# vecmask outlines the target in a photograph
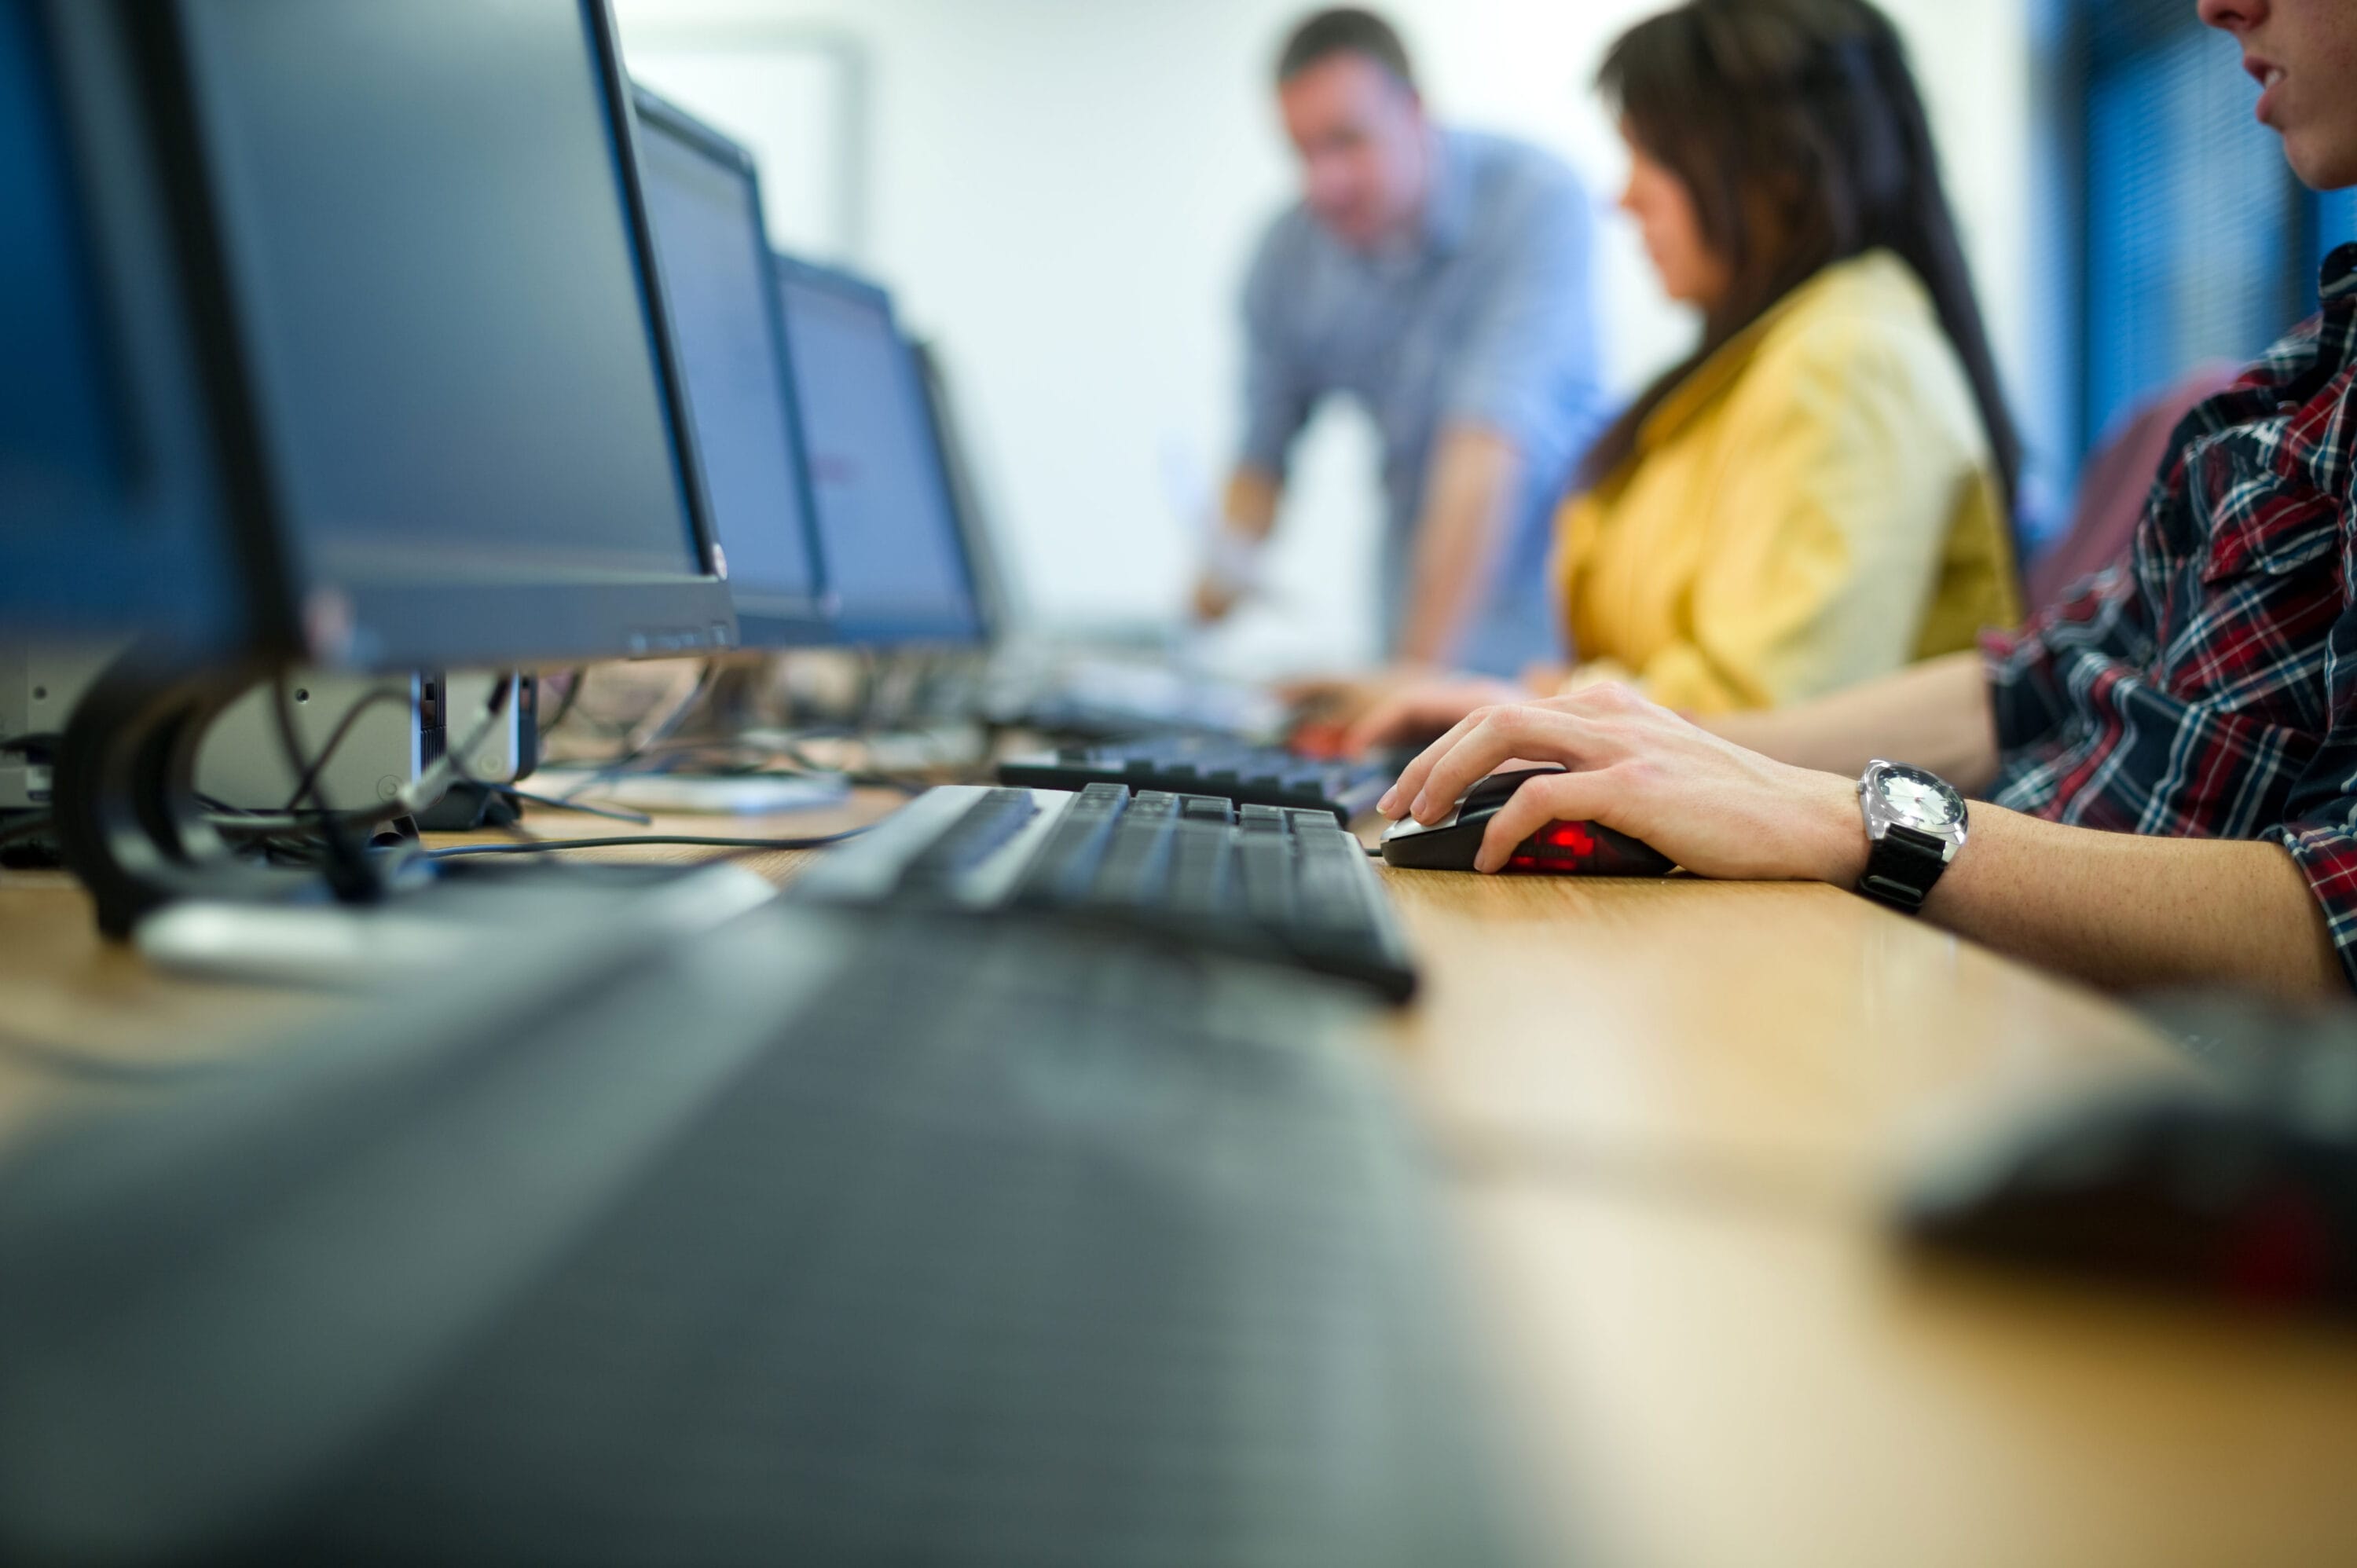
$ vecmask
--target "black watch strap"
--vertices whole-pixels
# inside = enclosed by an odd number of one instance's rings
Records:
[[[1868,863],[1856,890],[1903,913],[1917,914],[1946,866],[1944,841],[1907,826],[1894,824],[1871,846]]]

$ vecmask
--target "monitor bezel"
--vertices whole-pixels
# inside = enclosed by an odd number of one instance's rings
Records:
[[[744,646],[775,648],[823,645],[834,641],[833,607],[795,381],[791,368],[780,302],[770,271],[770,252],[758,166],[749,149],[645,84],[633,81],[633,104],[651,134],[668,135],[724,170],[743,187],[755,223],[750,242],[766,285],[760,291],[772,358],[786,415],[785,439],[791,478],[800,500],[802,544],[815,590],[808,596],[763,592],[732,576],[730,590]],[[724,530],[716,514],[713,519],[716,534]]]
[[[835,629],[839,641],[864,646],[975,648],[987,646],[989,629],[972,556],[932,424],[920,371],[888,289],[850,272],[778,252],[771,259],[791,367],[793,352],[791,313],[784,308],[783,292],[788,284],[804,284],[878,310],[885,319],[894,349],[917,408],[936,484],[950,514],[951,532],[969,612],[963,620],[952,621],[941,617],[877,615],[864,612],[836,584],[834,589]]]
[[[208,306],[228,327],[221,358],[223,377],[242,393],[226,400],[241,465],[253,476],[248,502],[273,556],[279,624],[295,629],[290,654],[320,668],[388,671],[450,667],[496,667],[726,651],[737,643],[736,621],[715,540],[674,345],[664,308],[636,147],[636,116],[609,0],[574,0],[605,114],[625,228],[640,283],[640,300],[697,570],[492,585],[455,580],[332,582],[308,559],[302,532],[285,515],[286,486],[255,392],[253,347],[246,336],[254,288],[223,228],[204,108],[205,88],[187,31],[192,14],[211,0],[168,0],[156,10],[172,23],[157,41],[170,49],[182,160],[199,195],[204,232],[193,274]]]

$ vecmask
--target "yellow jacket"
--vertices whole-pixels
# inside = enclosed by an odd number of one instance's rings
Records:
[[[1921,660],[1971,647],[1980,628],[2014,624],[2020,611],[2001,490],[1969,381],[1913,270],[1889,252],[1877,251],[1823,270],[1714,354],[1655,408],[1640,430],[1633,454],[1590,493],[1567,501],[1558,521],[1557,571],[1579,666],[1574,680],[1629,679],[1663,704],[1704,714],[1780,705],[1837,690]]]

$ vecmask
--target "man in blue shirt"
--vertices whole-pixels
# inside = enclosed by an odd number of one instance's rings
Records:
[[[1277,70],[1279,104],[1304,172],[1303,199],[1275,220],[1261,244],[1243,293],[1248,349],[1246,434],[1196,603],[1204,619],[1223,617],[1253,581],[1259,547],[1275,523],[1289,447],[1320,398],[1338,392],[1361,401],[1381,428],[1387,519],[1382,555],[1381,625],[1387,656],[1396,663],[1512,674],[1532,661],[1558,659],[1561,628],[1546,569],[1554,509],[1600,416],[1587,199],[1575,174],[1542,150],[1501,138],[1439,128],[1428,119],[1398,35],[1369,12],[1334,9],[1303,22],[1286,45]]]

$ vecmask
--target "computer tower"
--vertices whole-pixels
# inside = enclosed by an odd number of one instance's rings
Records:
[[[506,788],[537,769],[539,745],[537,676],[520,672],[513,675],[514,687],[487,729],[483,725],[489,703],[510,675],[505,672],[452,672],[446,675],[448,745],[467,748],[457,761],[465,776],[453,781],[438,799],[416,813],[415,823],[425,831],[461,832],[513,825],[522,816],[522,802]]]
[[[285,679],[296,744],[307,761],[317,764],[317,788],[328,805],[340,811],[390,801],[422,778],[443,755],[446,733],[443,676],[437,673],[372,677],[297,671]],[[238,811],[280,811],[296,808],[300,773],[291,763],[281,735],[273,688],[266,683],[246,693],[212,722],[200,746],[197,771],[199,794]]]
[[[81,694],[122,650],[114,645],[0,643],[0,742],[26,740],[37,742],[61,736]],[[51,803],[51,745],[37,744],[25,750],[0,751],[0,811],[45,809]]]
[[[511,677],[505,671],[448,671],[444,675],[449,745],[457,746],[475,740],[468,755],[457,759],[464,776],[481,783],[512,783],[533,770],[537,761],[537,681],[531,675],[514,675],[516,686],[488,730],[478,736],[481,717],[499,687]]]

